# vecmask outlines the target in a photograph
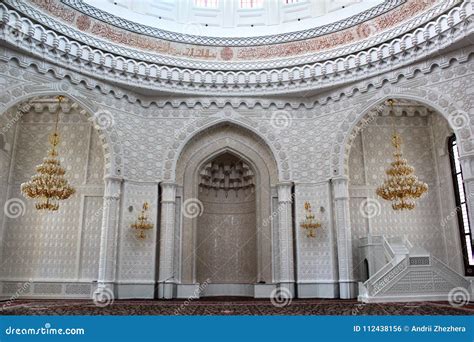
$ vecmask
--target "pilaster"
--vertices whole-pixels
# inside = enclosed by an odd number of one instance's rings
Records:
[[[339,281],[340,297],[345,299],[354,298],[356,297],[356,283],[353,276],[352,244],[350,219],[349,200],[348,179],[345,177],[340,177],[332,180],[334,201],[335,223],[337,238],[338,266],[339,266]]]
[[[161,199],[161,218],[160,241],[159,279],[158,282],[158,294],[159,298],[169,299],[174,297],[175,281],[174,249],[175,231],[176,192],[177,187],[175,183],[167,182],[163,182],[161,185],[162,192]]]

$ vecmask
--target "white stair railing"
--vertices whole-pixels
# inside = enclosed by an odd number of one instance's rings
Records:
[[[383,237],[382,242],[384,253],[389,261],[377,272],[365,282],[359,284],[359,300],[366,302],[429,300],[448,300],[448,290],[452,288],[462,287],[470,291],[471,287],[470,281],[458,273],[453,269],[437,258],[433,256],[423,248],[413,246],[409,240],[405,237]],[[424,274],[430,274],[437,275],[432,281],[431,291],[427,293],[425,289],[422,292],[415,290],[420,288],[419,280],[416,276],[417,273]],[[403,284],[401,288],[412,287],[414,292],[402,290],[400,293],[392,287],[398,283]],[[436,284],[440,285],[438,288]]]

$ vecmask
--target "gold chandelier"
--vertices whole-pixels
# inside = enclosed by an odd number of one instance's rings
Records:
[[[376,189],[376,194],[384,199],[392,202],[392,208],[395,210],[402,210],[406,209],[411,210],[415,208],[415,200],[421,197],[424,193],[428,191],[428,186],[426,183],[419,181],[416,175],[414,175],[415,170],[407,161],[403,156],[401,151],[402,139],[395,129],[392,138],[392,144],[395,150],[393,154],[394,160],[386,171],[387,178],[382,185]],[[393,107],[394,101],[392,100],[387,100],[388,104]]]
[[[315,218],[315,216],[312,211],[311,206],[309,202],[305,202],[304,206],[305,212],[305,219],[301,222],[300,226],[304,229],[305,229],[307,233],[307,237],[316,237],[315,232],[316,229],[321,227],[322,226],[321,222],[317,221]]]
[[[141,239],[145,239],[146,237],[146,230],[148,230],[152,229],[154,225],[150,222],[148,220],[148,214],[147,214],[149,207],[149,205],[146,201],[143,205],[142,210],[137,219],[131,226],[131,228],[136,230],[136,234],[137,238]]]
[[[58,157],[57,147],[60,141],[58,130],[59,113],[61,108],[61,103],[64,98],[63,96],[57,96],[58,104],[56,115],[56,122],[54,131],[49,137],[49,142],[51,146],[47,157],[43,159],[43,163],[36,167],[37,174],[31,177],[31,181],[21,184],[21,191],[25,197],[39,200],[35,205],[37,210],[42,210],[57,211],[59,208],[59,201],[67,199],[75,193],[75,189],[69,185],[67,180],[64,176],[66,171],[60,164]]]

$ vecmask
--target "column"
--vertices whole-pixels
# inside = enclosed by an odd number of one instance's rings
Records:
[[[294,294],[294,264],[293,241],[292,203],[292,196],[291,192],[292,182],[285,182],[277,184],[278,200],[278,206],[279,246],[280,260],[279,271],[280,278],[279,280],[281,288],[286,288],[293,298]]]
[[[340,298],[347,299],[356,297],[357,293],[357,285],[354,279],[353,274],[352,245],[350,219],[349,202],[348,179],[345,177],[340,177],[332,180],[334,200],[335,223],[337,238],[337,246],[339,273],[339,286]]]
[[[161,216],[160,239],[159,279],[158,282],[158,294],[159,298],[170,299],[174,297],[175,287],[174,253],[176,202],[176,184],[168,182],[163,182],[161,185],[162,192],[161,199]]]
[[[117,239],[118,235],[119,209],[122,178],[113,176],[105,176],[105,187],[103,203],[102,220],[100,248],[99,266],[98,283],[98,287],[93,296],[102,295],[106,290],[109,295],[114,293],[114,286],[117,264],[117,251],[116,247],[118,243]]]

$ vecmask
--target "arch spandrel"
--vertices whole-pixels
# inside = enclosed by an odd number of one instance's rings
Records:
[[[30,89],[26,90],[27,85],[20,85],[16,87],[18,91],[12,91],[8,93],[8,100],[3,104],[0,103],[0,115],[2,115],[7,111],[15,106],[35,97],[54,96],[63,95],[79,105],[83,109],[86,116],[93,124],[97,120],[93,117],[96,113],[100,112],[100,108],[92,102],[84,98],[72,87],[65,83],[53,84],[49,87],[36,85],[34,89]],[[100,139],[104,154],[104,176],[115,176],[120,177],[125,174],[122,149],[118,141],[118,135],[112,124],[102,128],[98,125],[94,125]]]
[[[331,174],[333,177],[338,176],[348,176],[348,164],[350,151],[353,141],[357,134],[364,125],[364,121],[370,118],[370,112],[377,106],[382,104],[389,99],[403,99],[416,101],[429,107],[434,110],[447,120],[460,142],[461,150],[460,152],[461,156],[474,153],[474,147],[471,141],[472,132],[468,114],[461,108],[456,106],[454,101],[447,96],[431,89],[408,89],[395,87],[393,88],[386,88],[383,93],[360,105],[351,111],[346,118],[341,124],[338,131],[336,141],[332,150],[331,167]]]
[[[277,181],[287,181],[291,179],[291,170],[288,153],[283,145],[275,141],[275,133],[267,127],[260,126],[256,123],[248,122],[243,122],[237,119],[224,117],[213,120],[205,119],[194,122],[193,125],[183,128],[182,134],[177,134],[175,142],[170,147],[165,155],[167,158],[164,163],[163,178],[167,181],[176,181],[176,177],[178,173],[178,165],[179,159],[185,152],[187,147],[194,141],[203,135],[207,134],[217,128],[228,127],[232,128],[231,132],[240,132],[240,136],[239,140],[248,142],[248,145],[257,150],[262,149],[275,163],[273,170],[277,170]]]

